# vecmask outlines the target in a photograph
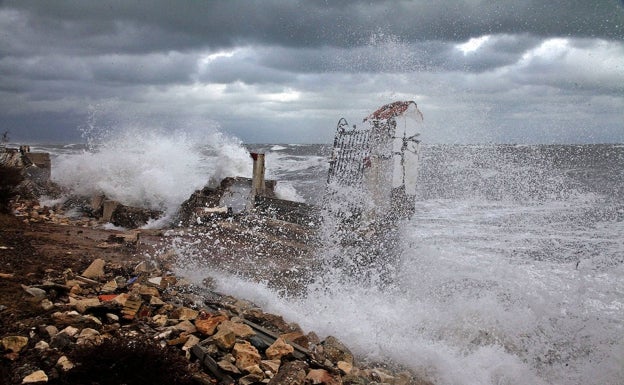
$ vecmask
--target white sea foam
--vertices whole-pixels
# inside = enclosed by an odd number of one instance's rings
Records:
[[[275,191],[277,197],[281,199],[293,201],[298,202],[305,202],[305,199],[299,194],[291,182],[278,182]]]
[[[595,153],[580,165],[579,155],[563,156],[535,146],[509,148],[492,146],[434,148],[425,156],[416,216],[401,225],[400,270],[392,286],[383,290],[332,270],[321,271],[304,296],[287,297],[266,284],[253,282],[210,269],[209,261],[190,243],[178,250],[192,261],[204,261],[207,266],[180,266],[180,272],[200,282],[208,275],[213,275],[220,291],[252,300],[269,312],[281,313],[288,321],[297,322],[306,330],[339,337],[361,357],[372,359],[391,359],[438,384],[486,384],[621,385],[624,377],[624,321],[624,260],[624,214],[617,175],[604,172],[617,158],[609,157],[605,164],[597,165]],[[146,136],[136,149],[137,135],[102,144],[97,152],[58,156],[62,163],[53,167],[54,178],[78,189],[97,191],[101,178],[104,186],[115,186],[115,180],[131,181],[128,196],[160,206],[187,198],[191,191],[212,177],[250,174],[249,154],[236,142],[213,132],[202,136],[187,134]],[[305,156],[281,150],[267,153],[267,173],[278,179],[278,194],[291,200],[311,185],[323,185],[327,159],[316,155]],[[172,175],[161,177],[160,198],[149,194],[137,181],[153,179],[154,170],[143,171],[142,164],[150,164]],[[349,258],[348,252],[337,247],[335,256]],[[171,164],[159,163],[164,151]]]
[[[480,147],[470,148],[430,157],[422,167],[427,173],[414,217],[401,225],[400,270],[391,286],[382,290],[339,271],[322,270],[304,296],[288,297],[264,284],[251,282],[232,275],[213,273],[220,291],[250,299],[268,311],[278,313],[321,336],[334,335],[348,344],[360,357],[376,360],[392,359],[437,384],[486,384],[620,385],[624,376],[624,324],[621,317],[624,312],[623,214],[621,200],[599,192],[617,189],[609,175],[588,187],[578,176],[588,170],[575,158],[561,158],[561,154],[540,155],[540,151],[552,151],[525,146],[515,150]],[[194,269],[188,272],[199,281],[212,270]],[[335,246],[332,256],[349,259],[348,251]],[[580,169],[570,181],[565,167]],[[591,154],[589,165],[595,168],[595,154]],[[551,163],[552,155],[559,157],[556,168]],[[562,159],[571,165],[562,167]]]
[[[55,160],[52,177],[54,181],[78,194],[89,196],[93,194],[103,194],[124,204],[162,210],[171,215],[182,202],[188,198],[193,191],[202,187],[211,181],[215,183],[227,176],[251,176],[251,164],[248,153],[238,141],[211,129],[201,132],[190,133],[183,131],[165,133],[161,130],[149,130],[133,128],[128,128],[107,136],[105,140],[97,144],[92,151],[59,155]]]

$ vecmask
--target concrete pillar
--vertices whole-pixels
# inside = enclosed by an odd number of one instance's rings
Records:
[[[113,213],[118,206],[119,206],[119,202],[114,201],[110,200],[105,200],[103,203],[103,211],[102,220],[105,222],[110,222],[112,218]]]
[[[253,164],[252,187],[251,191],[252,199],[257,195],[264,195],[266,189],[265,178],[265,154],[254,153],[250,153],[250,155],[253,160]]]

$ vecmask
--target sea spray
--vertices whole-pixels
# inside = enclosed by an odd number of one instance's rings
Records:
[[[91,143],[92,149],[81,153],[59,155],[53,168],[52,180],[76,194],[87,196],[102,194],[109,198],[127,205],[162,210],[169,216],[175,213],[180,204],[196,190],[209,183],[217,184],[226,176],[251,176],[251,165],[247,151],[240,142],[213,129],[209,129],[204,132],[191,132],[181,131],[165,132],[161,130],[129,127],[106,135],[106,139],[96,144]]]
[[[622,384],[624,348],[624,301],[623,229],[624,211],[621,167],[624,150],[622,146],[430,146],[425,148],[415,217],[400,224],[399,267],[393,285],[382,288],[350,278],[341,271],[321,270],[303,295],[289,295],[265,282],[226,272],[212,264],[207,256],[186,272],[200,282],[208,274],[216,278],[217,290],[252,300],[267,311],[277,313],[322,336],[334,335],[344,341],[361,359],[394,361],[437,384],[536,384],[575,385]],[[334,256],[348,258],[348,250],[336,247]],[[263,261],[266,256],[248,256],[250,263]],[[294,179],[293,186],[303,186],[302,181]],[[180,253],[192,253],[190,245]]]

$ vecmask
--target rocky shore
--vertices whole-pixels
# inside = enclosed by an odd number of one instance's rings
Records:
[[[347,346],[333,336],[320,336],[276,315],[267,313],[249,301],[216,292],[210,276],[195,284],[176,273],[182,264],[212,267],[213,274],[234,274],[252,280],[261,280],[280,292],[299,296],[316,269],[312,251],[316,246],[310,207],[274,198],[271,185],[262,179],[226,178],[217,189],[207,187],[197,191],[181,206],[173,228],[145,230],[138,227],[163,214],[110,201],[103,196],[77,197],[61,190],[50,181],[50,164],[48,155],[31,153],[27,145],[18,149],[6,149],[0,156],[0,324],[0,384],[95,384],[99,385],[172,384],[300,384],[430,384],[389,363],[371,363],[353,354]],[[43,204],[39,199],[45,195],[65,198]]]
[[[337,384],[428,384],[409,373],[386,364],[369,364],[359,359],[342,343],[332,336],[318,336],[312,331],[306,331],[277,315],[266,313],[252,303],[215,292],[207,279],[203,285],[194,285],[173,273],[174,254],[153,252],[162,244],[163,230],[125,232],[103,229],[87,218],[70,218],[51,208],[29,201],[15,207],[12,215],[0,215],[0,377],[3,384],[45,383],[54,384]],[[230,228],[219,233],[226,238],[238,230]],[[245,248],[244,244],[229,243],[234,248]]]

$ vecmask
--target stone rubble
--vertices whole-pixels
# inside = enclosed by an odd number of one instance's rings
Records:
[[[102,260],[95,260],[80,276],[67,271],[56,276],[50,275],[39,285],[23,288],[27,293],[34,292],[33,300],[40,303],[42,323],[27,336],[11,335],[0,338],[2,359],[15,361],[31,351],[46,357],[47,366],[20,368],[21,378],[14,378],[14,383],[45,383],[73,370],[80,363],[69,360],[70,352],[78,346],[97,345],[108,339],[121,336],[127,339],[148,339],[156,342],[164,349],[171,349],[186,357],[198,383],[211,383],[206,378],[214,378],[222,383],[283,385],[302,384],[422,384],[430,384],[415,378],[407,372],[395,373],[381,367],[366,367],[360,364],[348,348],[335,337],[330,336],[321,341],[314,333],[305,333],[298,325],[285,322],[282,317],[264,312],[251,303],[188,285],[185,280],[176,278],[154,263],[122,267],[128,276],[119,277],[120,266],[113,266]],[[192,290],[204,293],[210,297],[210,301],[200,302],[192,300],[203,297]]]
[[[346,346],[333,336],[321,340],[314,332],[305,333],[298,325],[286,322],[281,316],[266,313],[249,302],[222,295],[191,285],[185,279],[172,275],[167,267],[150,260],[133,266],[124,266],[108,263],[102,259],[94,259],[89,267],[79,274],[68,270],[61,272],[51,269],[39,285],[22,286],[28,300],[37,305],[39,325],[29,330],[27,335],[0,335],[0,359],[13,363],[13,376],[7,384],[53,383],[65,374],[71,373],[84,363],[72,358],[72,353],[84,346],[102,346],[107,341],[121,338],[125,341],[153,341],[165,352],[172,352],[187,359],[188,367],[196,384],[265,384],[274,385],[349,384],[366,385],[389,384],[402,385],[406,384],[431,385],[407,372],[392,371],[382,365],[368,365],[359,361]],[[97,227],[104,217],[113,217],[120,206],[102,198],[90,202],[79,198],[64,204],[83,207],[83,216],[71,218],[65,215],[63,203],[50,207],[33,200],[17,200],[12,207],[14,215],[26,223],[48,223],[78,227]],[[104,249],[136,247],[141,232],[130,232],[125,234],[114,234],[96,247]],[[137,212],[122,207],[120,216],[125,221]],[[0,272],[0,279],[16,279],[11,273]],[[135,223],[123,223],[128,227],[137,227]]]

